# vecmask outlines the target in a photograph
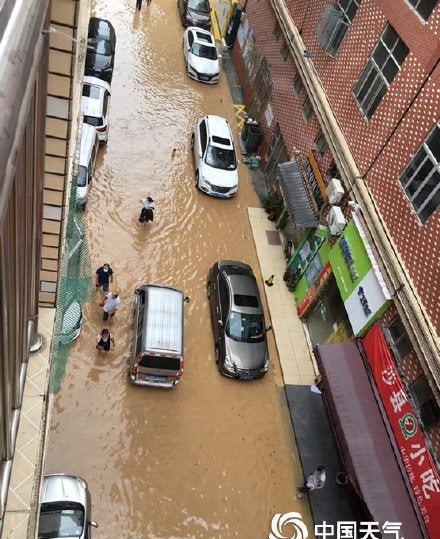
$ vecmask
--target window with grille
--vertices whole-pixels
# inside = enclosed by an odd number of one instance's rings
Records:
[[[407,197],[421,222],[425,223],[429,218],[440,206],[440,123],[437,124],[411,161],[401,176],[400,181]]]
[[[301,108],[301,112],[303,117],[305,121],[308,121],[310,118],[313,112],[313,109],[311,104],[308,98],[306,98]]]
[[[294,93],[298,96],[304,88],[301,77],[299,74],[296,74],[293,84],[293,89]]]
[[[339,170],[334,160],[327,170],[326,175],[326,179],[329,181],[334,178],[341,179],[341,175]]]
[[[395,357],[398,362],[410,353],[413,349],[412,345],[402,324],[398,317],[389,324],[386,329],[387,331],[388,341],[393,351]]]
[[[267,59],[264,56],[257,73],[253,87],[252,100],[249,109],[250,117],[259,117],[267,107],[267,106],[272,99],[273,83]]]
[[[436,6],[439,0],[406,0],[420,16],[425,22],[429,17]]]
[[[427,379],[425,375],[424,374],[409,386],[410,390],[419,413],[422,424],[425,429],[428,429],[440,420],[440,409],[438,404],[436,401]]]
[[[346,34],[349,27],[354,19],[361,2],[361,0],[339,0],[337,4],[329,4],[325,7],[320,21],[316,29],[316,34],[320,44],[327,54],[334,57],[337,53]]]
[[[285,62],[287,60],[289,56],[289,47],[287,43],[288,42],[284,42],[283,46],[280,52],[281,55]]]
[[[360,107],[367,119],[371,118],[403,63],[409,51],[409,49],[391,25],[388,24],[379,40],[358,81],[354,89],[354,94]]]
[[[318,156],[322,157],[328,150],[328,146],[327,142],[323,133],[321,132],[315,140],[315,149]]]
[[[279,24],[277,23],[274,28],[273,33],[274,38],[275,36],[276,41],[280,41],[279,40],[282,34],[282,31]]]

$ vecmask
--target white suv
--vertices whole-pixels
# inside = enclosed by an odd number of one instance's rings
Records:
[[[190,27],[184,32],[183,45],[183,52],[186,62],[188,76],[193,79],[210,84],[218,83],[219,78],[219,72],[220,70],[218,56],[213,35],[209,31],[196,27]]]
[[[95,127],[100,141],[106,143],[108,138],[108,122],[110,103],[110,85],[106,82],[95,77],[84,76],[81,105],[82,111],[84,115],[84,122]]]
[[[208,115],[199,120],[195,128],[191,141],[195,163],[196,186],[205,193],[220,198],[229,198],[234,196],[238,189],[238,171],[233,139],[229,123],[226,119],[218,116]]]

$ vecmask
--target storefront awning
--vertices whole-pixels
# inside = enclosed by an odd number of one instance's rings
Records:
[[[280,186],[284,199],[287,208],[290,216],[298,228],[312,228],[317,226],[318,222],[317,218],[313,209],[311,203],[308,193],[302,178],[296,161],[291,161],[279,165]]]
[[[315,353],[323,380],[323,388],[331,419],[335,429],[344,462],[352,484],[365,503],[374,521],[382,524],[387,521],[402,523],[401,536],[413,539],[419,539],[423,536],[411,498],[402,474],[367,372],[356,344],[351,343],[316,346]]]

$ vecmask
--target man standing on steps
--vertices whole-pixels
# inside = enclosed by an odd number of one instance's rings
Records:
[[[298,491],[301,493],[305,493],[309,491],[323,488],[325,484],[326,480],[326,476],[325,469],[323,465],[319,465],[315,471],[309,475],[307,479],[301,487],[298,487]]]

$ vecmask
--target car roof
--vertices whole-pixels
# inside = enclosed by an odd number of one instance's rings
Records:
[[[105,81],[97,77],[89,76],[84,76],[83,80],[83,84],[88,84],[92,85],[97,86],[108,91],[110,94],[111,92],[111,88],[109,84]]]
[[[229,284],[235,311],[251,314],[262,313],[261,301],[257,283],[252,271],[251,267],[246,264],[239,262],[227,260],[223,260],[218,263],[219,267],[224,275]],[[256,302],[250,300],[256,298]]]
[[[95,17],[91,17],[89,22],[88,37],[99,37],[104,40],[111,41],[115,38],[115,33],[114,29],[112,25],[108,20],[102,19]]]
[[[80,482],[80,478],[65,474],[57,474],[53,475],[44,476],[42,490],[41,503],[66,502],[73,502],[81,504],[85,507],[87,503],[87,498],[86,489],[84,489]]]
[[[229,122],[225,118],[213,115],[209,115],[205,117],[207,124],[209,135],[211,137],[211,141],[216,146],[227,148],[233,148],[233,139],[229,124]],[[227,140],[231,143],[227,144],[222,141],[213,139],[213,137]]]
[[[194,39],[195,42],[201,44],[212,47],[215,47],[215,40],[212,34],[208,31],[204,29],[197,27],[189,27],[187,30],[192,32]],[[203,36],[207,36],[205,37],[210,39],[208,40],[203,38]]]
[[[102,117],[103,107],[104,89],[100,87],[101,91],[99,98],[95,98],[83,96],[81,98],[81,109],[84,115],[88,116],[97,117]]]

